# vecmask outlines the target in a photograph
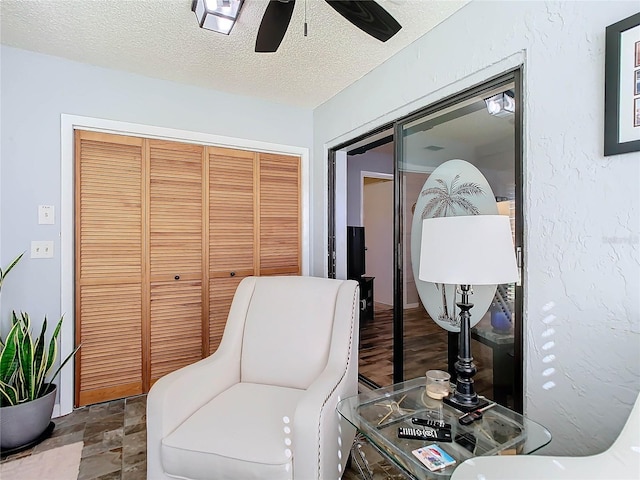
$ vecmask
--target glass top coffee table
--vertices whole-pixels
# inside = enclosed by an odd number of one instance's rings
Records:
[[[425,391],[425,377],[412,380],[366,392],[341,400],[337,407],[338,413],[356,427],[357,431],[367,439],[369,443],[410,478],[419,479],[448,479],[458,464],[474,456],[506,454],[530,454],[548,444],[552,438],[550,432],[542,426],[505,407],[498,405],[483,412],[482,418],[468,425],[461,425],[458,420],[463,413],[440,401],[429,398]],[[404,427],[424,429],[425,427],[411,423],[413,417],[443,421],[451,425],[451,442],[398,438],[399,429]],[[434,443],[455,459],[456,463],[441,470],[431,471],[413,455],[412,451]]]

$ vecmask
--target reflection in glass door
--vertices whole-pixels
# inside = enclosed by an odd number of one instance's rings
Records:
[[[516,181],[520,158],[516,132],[516,76],[512,76],[459,97],[443,108],[410,118],[399,123],[396,131],[397,147],[397,188],[399,215],[397,229],[403,262],[398,267],[397,292],[402,298],[402,308],[396,308],[396,332],[402,335],[401,358],[394,358],[394,371],[400,365],[402,378],[408,379],[424,376],[427,369],[447,370],[454,374],[453,365],[457,355],[458,310],[454,302],[461,300],[455,286],[428,284],[417,279],[422,219],[426,217],[499,213],[510,217],[516,246],[520,245],[516,233],[516,222],[519,205],[519,188]],[[472,311],[472,352],[478,372],[474,378],[477,393],[512,407],[521,410],[521,362],[519,356],[521,339],[515,285],[499,285],[495,287],[476,288],[471,300],[475,305]]]

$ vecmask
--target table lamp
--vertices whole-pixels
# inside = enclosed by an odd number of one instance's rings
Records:
[[[456,303],[460,310],[460,329],[458,353],[458,361],[454,364],[457,378],[454,392],[442,400],[457,409],[465,412],[481,408],[489,403],[478,398],[473,386],[473,377],[477,372],[471,353],[470,310],[474,305],[468,301],[473,285],[487,285],[509,283],[517,281],[519,276],[515,256],[509,216],[499,215],[475,215],[429,218],[424,220],[423,224],[420,254],[419,279],[428,282],[459,285],[462,300]]]

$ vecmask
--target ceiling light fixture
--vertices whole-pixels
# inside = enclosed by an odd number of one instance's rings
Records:
[[[207,29],[228,35],[236,21],[244,0],[193,0],[192,5],[192,10],[195,14],[201,28]]]
[[[511,115],[515,112],[515,102],[514,93],[511,89],[490,97],[485,99],[484,99],[488,112],[492,115],[498,117],[503,117]]]

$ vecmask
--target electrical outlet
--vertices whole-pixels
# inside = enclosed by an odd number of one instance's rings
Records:
[[[53,258],[53,251],[54,241],[31,241],[31,258],[37,259],[42,258]]]

